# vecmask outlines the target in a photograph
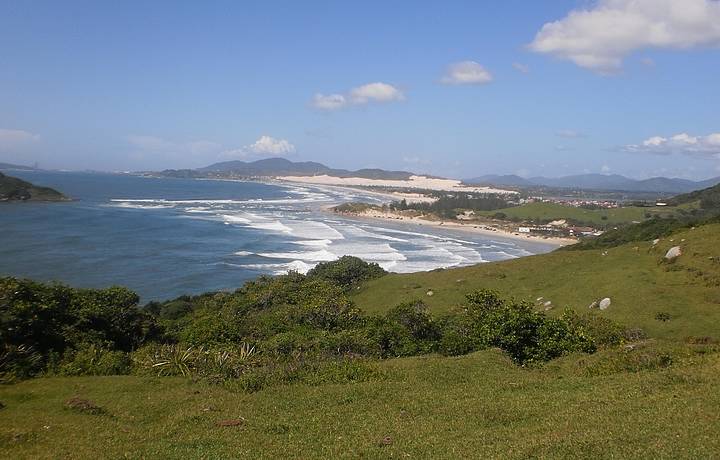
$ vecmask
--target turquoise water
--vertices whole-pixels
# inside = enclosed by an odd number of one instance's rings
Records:
[[[322,210],[324,206],[349,201],[381,201],[376,195],[334,187],[290,186],[269,183],[147,178],[133,176],[91,173],[6,171],[10,175],[55,188],[77,200],[69,203],[0,203],[0,274],[47,281],[56,280],[80,287],[126,286],[138,292],[145,301],[172,298],[182,295],[238,288],[243,282],[263,274],[277,274],[293,270],[304,272],[319,262],[350,254],[378,263],[389,271],[413,272],[499,260],[550,251],[554,247],[543,243],[510,240],[406,224],[342,218]]]

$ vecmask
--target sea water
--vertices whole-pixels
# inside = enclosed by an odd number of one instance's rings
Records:
[[[118,174],[30,171],[6,171],[41,186],[51,186],[76,200],[71,202],[49,203],[0,203],[0,276],[24,277],[45,281],[57,280],[78,287],[125,286],[137,292],[144,301],[168,299],[187,294],[236,289],[246,281],[263,274],[281,274],[291,270],[306,272],[318,263],[333,260],[343,255],[352,255],[378,264],[389,271],[403,273],[462,266],[546,252],[554,247],[544,242],[516,240],[416,225],[408,223],[346,218],[327,211],[330,205],[353,201],[380,203],[388,200],[377,194],[334,187],[236,181],[151,178]]]

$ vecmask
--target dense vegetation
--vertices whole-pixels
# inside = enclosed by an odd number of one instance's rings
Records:
[[[138,307],[136,297],[125,289],[82,290],[3,278],[0,290],[3,378],[17,383],[0,386],[0,456],[11,458],[109,458],[338,457],[582,457],[713,458],[720,449],[720,396],[716,390],[720,361],[718,338],[720,269],[720,225],[712,224],[673,233],[656,244],[635,242],[607,250],[561,252],[457,269],[403,275],[382,273],[375,267],[347,259],[337,265],[323,265],[314,274],[261,278],[232,293],[211,293]],[[673,263],[662,262],[666,249],[679,243],[684,253]],[[613,304],[606,311],[588,310],[589,302],[610,296]],[[512,294],[516,299],[504,299],[487,287]],[[42,331],[65,331],[59,341],[53,332],[44,337]]]
[[[452,219],[456,218],[458,212],[467,211],[488,211],[500,209],[508,207],[509,203],[506,198],[500,195],[488,194],[479,194],[459,193],[451,194],[435,192],[436,201],[430,202],[417,202],[409,203],[405,200],[395,201],[388,206],[392,210],[404,211],[410,209],[427,213],[432,213],[441,217]]]
[[[520,365],[540,363],[574,351],[594,352],[598,346],[620,341],[621,333],[608,340],[605,330],[612,325],[569,313],[559,318],[548,318],[529,303],[503,299],[493,291],[481,290],[468,294],[463,307],[434,318],[421,301],[408,301],[388,309],[384,314],[367,316],[355,307],[346,293],[359,283],[385,275],[381,268],[348,256],[338,260],[319,265],[306,276],[296,273],[275,277],[262,277],[231,293],[212,293],[138,307],[138,297],[127,289],[116,287],[101,290],[72,288],[4,277],[0,282],[0,337],[2,341],[0,374],[5,381],[41,374],[79,375],[140,374],[188,375],[233,381],[247,390],[256,390],[274,382],[287,382],[326,372],[328,367],[348,378],[363,378],[369,371],[363,361],[367,359],[409,356],[438,352],[447,355],[459,355],[498,346]]]
[[[49,187],[42,187],[36,186],[26,181],[13,177],[5,175],[0,172],[0,201],[64,201],[68,199],[59,192]]]

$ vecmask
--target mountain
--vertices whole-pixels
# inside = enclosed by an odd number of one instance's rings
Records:
[[[588,174],[565,176],[557,178],[537,177],[526,179],[513,175],[488,175],[463,181],[470,184],[487,184],[501,186],[532,187],[539,186],[557,188],[569,188],[593,190],[638,192],[653,192],[673,194],[685,193],[704,188],[720,183],[720,177],[697,182],[685,179],[675,178],[656,177],[642,180],[631,179],[621,175]]]
[[[40,187],[26,181],[0,173],[0,202],[5,201],[67,201],[69,199],[54,189],[46,187]]]
[[[505,186],[522,187],[527,187],[537,185],[526,179],[516,175],[485,175],[479,177],[463,180],[463,182],[468,184],[485,185]]]
[[[36,168],[28,166],[20,165],[13,164],[0,162],[0,170],[35,170]]]
[[[338,177],[358,177],[371,179],[398,180],[408,179],[414,173],[403,171],[390,171],[379,169],[362,169],[354,171],[342,169],[334,169],[318,162],[295,162],[282,158],[271,158],[248,162],[236,160],[217,163],[201,168],[190,170],[165,170],[158,174],[173,177],[264,177],[287,176],[303,176],[326,175]]]

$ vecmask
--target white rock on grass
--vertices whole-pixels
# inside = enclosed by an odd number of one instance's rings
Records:
[[[602,310],[606,310],[611,304],[611,299],[607,297],[605,298],[603,298],[599,303],[599,309]]]
[[[665,259],[671,260],[676,258],[682,255],[681,247],[679,246],[674,246],[668,250],[665,256]]]
[[[598,301],[593,301],[589,306],[588,308],[591,309],[597,308],[598,306]]]
[[[434,295],[434,291],[430,290],[428,291],[427,291],[426,295],[431,297],[432,296]]]

